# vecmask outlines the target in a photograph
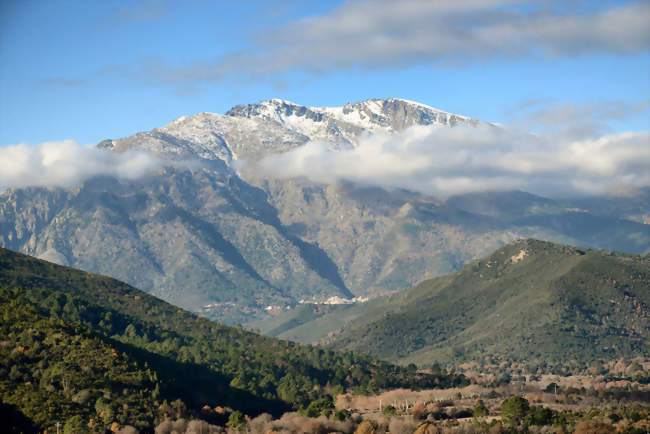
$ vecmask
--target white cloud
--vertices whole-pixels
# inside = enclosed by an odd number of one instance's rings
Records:
[[[650,132],[631,132],[578,140],[559,134],[533,134],[517,130],[486,125],[479,127],[414,127],[396,135],[382,134],[363,137],[355,149],[331,151],[325,142],[313,142],[287,153],[270,156],[259,162],[259,169],[276,176],[290,177],[303,176],[319,182],[332,182],[342,179],[389,188],[406,188],[441,197],[470,192],[517,189],[552,197],[613,192],[618,190],[650,186]]]
[[[433,64],[452,66],[469,62],[515,59],[527,56],[568,57],[605,53],[624,54],[647,52],[650,45],[650,1],[611,3],[552,2],[537,0],[474,0],[452,1],[417,0],[350,0],[322,15],[299,19],[280,27],[264,28],[246,51],[229,53],[222,58],[207,60],[188,66],[177,66],[160,58],[147,58],[138,66],[118,66],[115,70],[129,77],[165,84],[214,81],[232,77],[248,79],[272,76],[294,71],[317,73],[353,68],[396,68]]]
[[[33,146],[22,144],[0,147],[0,191],[10,187],[41,186],[56,186],[69,187],[95,175],[107,175],[130,179],[135,179],[162,166],[161,160],[151,154],[140,151],[130,151],[122,153],[118,153],[101,150],[92,145],[82,145],[70,140],[56,142],[46,142]]]
[[[388,0],[358,0],[348,2],[325,15],[299,20],[273,37],[264,36],[267,43],[278,48],[271,54],[276,61],[270,64],[277,68],[299,66],[316,70],[329,70],[332,66],[347,67],[360,65],[365,67],[421,64],[425,62],[460,62],[520,57],[540,53],[552,56],[573,56],[605,52],[622,54],[647,51],[650,41],[650,5],[647,1],[612,4],[606,9],[593,7],[589,10],[581,10],[577,7],[538,1],[490,0],[455,1],[405,0],[397,2]]]

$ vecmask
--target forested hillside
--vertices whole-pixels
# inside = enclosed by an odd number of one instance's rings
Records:
[[[224,326],[196,316],[113,279],[56,265],[0,248],[0,284],[2,288],[2,368],[2,401],[40,428],[45,428],[64,417],[81,419],[108,427],[112,421],[127,422],[140,427],[151,426],[167,413],[198,412],[203,405],[231,407],[249,414],[264,412],[278,413],[309,404],[313,400],[324,399],[348,389],[363,393],[398,387],[430,387],[457,384],[464,381],[463,377],[437,376],[421,374],[364,356],[312,347],[265,337],[236,328]]]
[[[529,239],[512,243],[448,276],[425,281],[412,289],[376,302],[361,315],[348,323],[333,343],[334,348],[361,351],[394,361],[428,364],[435,360],[454,361],[479,360],[490,358],[529,361],[582,363],[628,356],[648,356],[650,347],[650,257],[619,254],[611,252],[583,249]]]
[[[425,281],[411,289],[392,296],[377,298],[364,303],[336,306],[304,305],[290,313],[249,325],[269,335],[301,342],[322,342],[331,344],[336,348],[355,349],[401,363],[413,362],[428,366],[436,360],[456,363],[487,358],[493,361],[503,359],[549,363],[568,362],[582,364],[599,360],[646,354],[650,343],[650,257],[598,251],[532,240],[521,240],[506,246],[450,275]]]

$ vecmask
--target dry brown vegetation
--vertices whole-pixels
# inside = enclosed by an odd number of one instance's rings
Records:
[[[596,375],[559,375],[555,374],[523,375],[516,380],[497,387],[475,384],[466,387],[418,391],[399,389],[372,396],[353,395],[349,393],[338,395],[334,404],[337,410],[347,410],[349,416],[344,420],[335,420],[334,415],[312,418],[296,413],[286,413],[276,420],[269,413],[246,419],[245,432],[257,434],[281,433],[286,434],[328,433],[359,434],[384,434],[493,433],[512,432],[513,427],[504,426],[499,409],[506,398],[517,395],[527,400],[531,406],[547,408],[562,416],[563,422],[552,425],[533,425],[513,429],[533,433],[609,433],[619,432],[644,433],[650,431],[650,385],[631,380],[630,374],[647,373],[650,363],[642,358],[612,362],[606,365],[607,373]],[[156,429],[156,434],[187,433],[235,433],[234,429],[211,425],[197,421],[189,421],[164,421]],[[485,405],[488,415],[475,417],[473,411],[479,400]],[[521,369],[516,365],[503,363],[498,367],[504,371]],[[458,368],[468,373],[477,365],[464,365]],[[486,380],[487,376],[476,376],[473,381]],[[615,374],[627,379],[616,380]]]

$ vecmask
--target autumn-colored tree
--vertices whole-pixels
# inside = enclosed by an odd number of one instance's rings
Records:
[[[432,423],[428,422],[425,422],[417,428],[417,430],[413,433],[416,434],[440,434],[442,431],[437,426]]]
[[[354,434],[375,434],[376,432],[376,428],[372,421],[366,420],[365,420],[358,426]]]
[[[585,420],[577,424],[575,429],[574,434],[612,434],[616,432],[612,425],[608,424],[604,422],[592,420]]]
[[[424,404],[422,403],[417,403],[411,408],[411,413],[415,419],[422,420],[426,418],[427,414],[426,408]]]

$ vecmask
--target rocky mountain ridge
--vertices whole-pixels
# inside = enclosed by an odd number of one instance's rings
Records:
[[[359,135],[379,132],[390,133],[398,132],[415,125],[453,126],[463,124],[478,125],[480,121],[438,110],[422,104],[394,98],[369,100],[339,107],[308,107],[277,99],[273,99],[255,104],[235,106],[223,115],[205,112],[189,117],[184,116],[163,127],[117,140],[104,140],[98,145],[102,148],[119,152],[135,148],[145,149],[168,158],[176,159],[194,157],[205,159],[220,159],[230,164],[235,160],[255,160],[272,153],[281,153],[303,145],[309,141],[325,141],[333,148],[342,148],[356,146]]]

